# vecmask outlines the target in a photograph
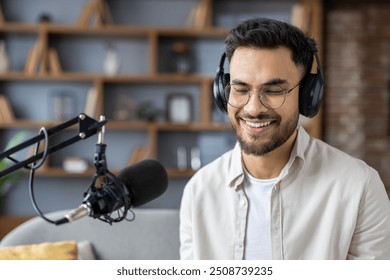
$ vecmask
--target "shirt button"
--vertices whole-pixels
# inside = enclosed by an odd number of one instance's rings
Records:
[[[240,202],[240,206],[242,206],[242,207],[246,205],[246,201],[245,200],[241,200]]]

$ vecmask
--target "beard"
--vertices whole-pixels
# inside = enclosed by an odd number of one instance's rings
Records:
[[[290,119],[286,122],[282,124],[280,120],[280,115],[277,119],[277,127],[271,128],[275,131],[268,142],[259,143],[262,139],[261,135],[254,134],[248,135],[251,141],[245,140],[239,127],[235,127],[232,123],[233,130],[234,129],[239,143],[242,151],[247,155],[262,156],[267,154],[276,149],[285,143],[295,131],[298,125],[299,117],[299,112],[294,117]],[[266,116],[259,116],[251,119],[259,120],[264,119],[271,119]],[[275,126],[275,123],[271,124],[271,125]],[[275,119],[275,116],[272,118]],[[248,118],[248,116],[245,117]]]

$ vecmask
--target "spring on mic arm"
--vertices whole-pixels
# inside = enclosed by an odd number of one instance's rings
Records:
[[[90,211],[89,215],[92,217],[111,224],[114,222],[119,222],[125,219],[130,221],[134,220],[134,213],[130,210],[131,204],[131,197],[128,190],[124,184],[114,176],[111,172],[108,171],[104,176],[94,176],[93,180],[88,191],[85,195],[84,203],[89,207]],[[127,212],[131,212],[133,216],[132,218],[127,218]]]

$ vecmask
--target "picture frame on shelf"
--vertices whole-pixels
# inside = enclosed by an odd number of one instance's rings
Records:
[[[193,102],[192,98],[189,94],[183,93],[172,93],[167,96],[167,115],[166,117],[168,122],[183,123],[190,123],[193,119]]]

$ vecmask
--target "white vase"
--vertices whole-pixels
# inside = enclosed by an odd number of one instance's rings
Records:
[[[109,75],[113,75],[118,73],[119,67],[119,59],[118,54],[115,48],[111,46],[108,46],[106,49],[106,56],[104,62],[104,70],[105,74]]]

